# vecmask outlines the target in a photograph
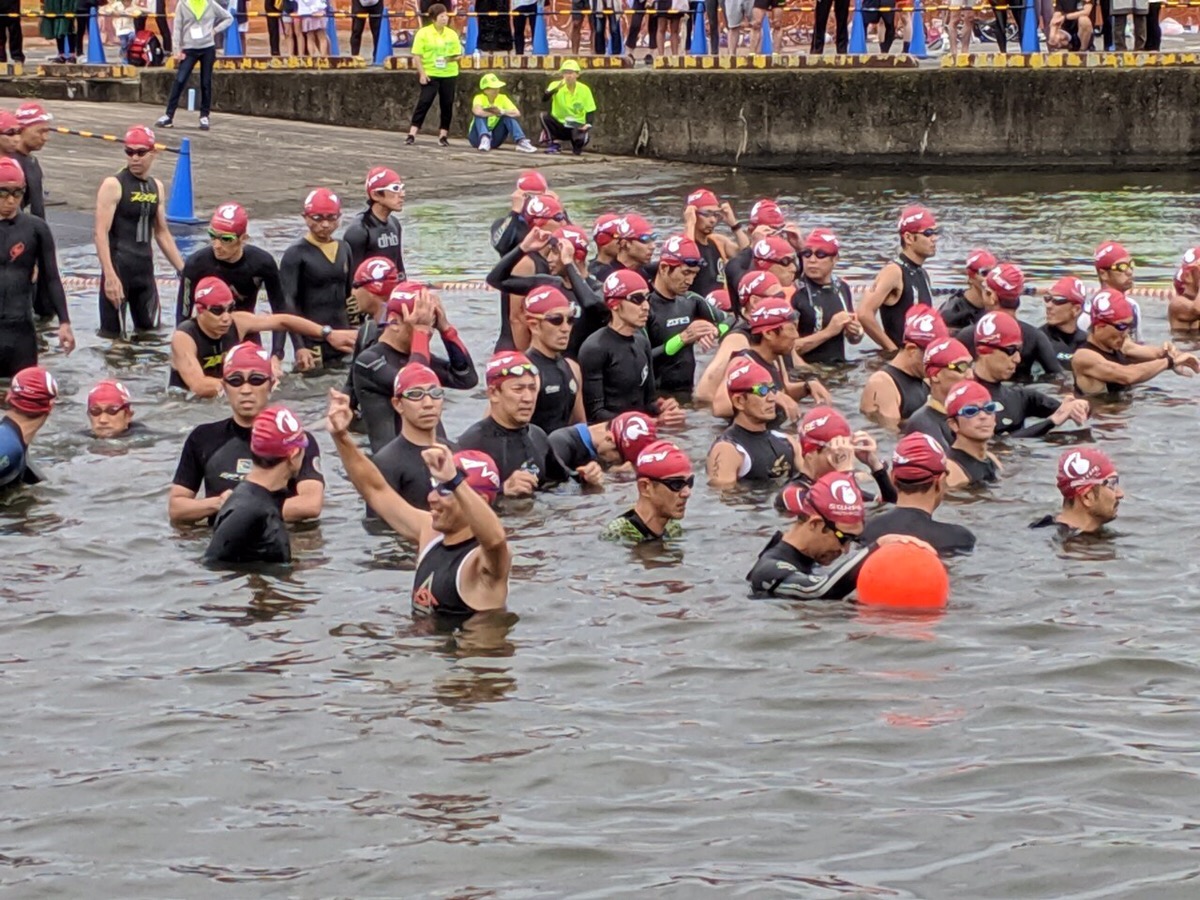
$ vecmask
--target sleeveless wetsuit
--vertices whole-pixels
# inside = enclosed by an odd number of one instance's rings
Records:
[[[780,432],[769,429],[758,432],[750,431],[734,423],[724,430],[716,441],[728,443],[735,447],[741,456],[741,462],[738,473],[738,479],[759,481],[790,477],[795,469],[794,447]]]
[[[161,321],[160,303],[154,271],[153,244],[160,198],[156,178],[139,179],[125,167],[115,176],[121,191],[108,234],[111,259],[122,286],[134,329],[145,330],[157,328]],[[110,338],[121,333],[121,313],[106,298],[104,280],[102,275],[99,296],[100,334]]]
[[[894,261],[900,267],[902,275],[902,288],[897,302],[891,306],[884,305],[879,308],[880,323],[887,337],[898,347],[902,347],[906,313],[914,304],[925,304],[932,305],[932,292],[928,275],[922,266],[914,262],[903,254],[899,254]]]
[[[540,372],[540,387],[532,422],[548,434],[569,424],[579,389],[579,385],[566,359],[561,356],[553,359],[530,347],[525,354]]]
[[[954,441],[955,437],[948,425],[947,417],[943,408],[934,408],[932,399],[914,413],[904,425],[902,430],[904,434],[908,434],[917,432],[924,433],[938,440],[942,445],[944,450],[949,451]]]
[[[438,534],[422,550],[418,560],[414,576],[412,595],[412,610],[415,615],[432,615],[436,614],[466,617],[476,613],[462,597],[460,586],[461,570],[469,555],[479,547],[478,541],[473,537],[453,546],[444,544],[444,535]]]
[[[273,256],[261,247],[246,245],[240,258],[235,263],[218,260],[209,245],[188,256],[181,276],[175,311],[177,325],[192,317],[194,287],[201,279],[211,276],[219,278],[231,289],[237,311],[255,313],[260,291],[265,289],[272,314],[289,312],[283,293],[277,265]],[[272,354],[281,359],[284,355],[286,332],[274,332],[272,342]],[[259,334],[247,335],[246,340],[261,343]]]
[[[925,404],[929,396],[929,389],[923,379],[917,378],[902,371],[892,365],[888,364],[883,367],[883,371],[892,379],[898,390],[901,398],[900,419],[907,419]]]
[[[226,353],[239,343],[236,326],[231,326],[220,338],[213,338],[204,333],[195,319],[189,319],[178,325],[176,329],[192,338],[196,345],[197,357],[201,365],[204,375],[220,379],[223,371],[223,359]],[[189,389],[177,370],[172,367],[169,374],[168,388]]]
[[[999,480],[999,471],[994,461],[989,457],[983,460],[977,459],[962,449],[952,447],[947,454],[948,459],[955,461],[959,465],[970,480],[967,487],[995,483]]]
[[[1119,351],[1110,351],[1104,350],[1087,341],[1083,346],[1092,351],[1096,352],[1104,358],[1120,365],[1129,365],[1129,359]],[[1116,383],[1106,382],[1104,393],[1114,394],[1128,392],[1132,386]],[[1080,396],[1087,396],[1080,388],[1077,380],[1073,384],[1074,392]]]
[[[853,304],[848,286],[835,276],[829,284],[821,285],[802,275],[796,284],[797,289],[793,296],[793,305],[798,313],[798,332],[804,338],[821,331],[835,314],[842,311],[853,312]],[[806,362],[827,365],[844,363],[846,359],[845,336],[841,333],[804,352],[803,356]]]
[[[28,484],[36,483],[37,479],[27,467],[27,449],[21,429],[13,420],[6,417],[0,419],[0,489],[23,483]]]
[[[712,291],[724,285],[724,260],[715,242],[702,243],[696,242],[705,265],[700,268],[689,289],[702,297],[706,296]]]

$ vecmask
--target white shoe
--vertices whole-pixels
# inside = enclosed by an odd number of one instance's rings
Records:
[[[486,135],[481,136],[478,150],[485,153],[491,149],[491,140],[490,135]]]
[[[530,153],[536,153],[537,149],[533,145],[528,139],[524,139],[515,144],[515,150],[519,152]]]

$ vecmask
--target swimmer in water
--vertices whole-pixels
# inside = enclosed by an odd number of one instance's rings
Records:
[[[909,418],[903,427],[904,434],[923,433],[936,439],[945,451],[949,451],[954,441],[954,435],[948,424],[944,405],[949,391],[972,372],[972,357],[966,347],[954,338],[945,338],[929,345],[924,354],[925,374],[930,387],[930,394],[926,404]]]
[[[856,459],[868,467],[884,502],[892,503],[896,502],[896,492],[889,475],[887,463],[879,457],[876,440],[864,431],[852,432],[850,425],[843,415],[829,406],[818,406],[806,413],[798,427],[800,449],[794,481],[809,486],[829,472],[852,473]]]
[[[1135,343],[1130,337],[1136,321],[1134,309],[1119,290],[1102,290],[1092,297],[1088,342],[1076,351],[1072,359],[1076,393],[1082,396],[1123,393],[1135,385],[1144,383],[1169,370],[1189,377],[1200,369],[1200,364],[1194,356],[1179,351],[1169,342],[1157,347]]]
[[[980,317],[991,309],[983,289],[985,280],[992,269],[998,262],[991,252],[983,248],[970,250],[965,262],[966,288],[955,291],[938,309],[948,329],[956,330],[968,327],[973,327]]]
[[[526,214],[526,204],[530,197],[537,195],[549,195],[557,201],[557,195],[550,190],[546,179],[543,174],[535,170],[530,170],[522,173],[511,196],[511,207],[508,214],[492,223],[490,234],[493,248],[502,257],[517,247],[529,232],[531,226]]]
[[[255,417],[249,440],[251,464],[244,478],[232,491],[215,516],[212,536],[204,557],[205,563],[287,563],[291,561],[290,539],[283,512],[288,486],[301,472],[310,438],[293,413],[284,406],[266,408]]]
[[[87,397],[87,413],[89,424],[89,432],[93,437],[101,439],[112,439],[123,436],[141,423],[134,423],[134,414],[131,395],[127,388],[119,381],[111,379],[101,381],[91,389]]]
[[[730,365],[725,384],[734,410],[733,422],[714,442],[708,454],[707,467],[709,484],[716,488],[728,488],[741,481],[765,481],[781,478],[790,478],[796,470],[796,460],[801,451],[795,439],[769,427],[775,418],[775,400],[777,391],[770,372],[754,360],[739,356]]]
[[[401,536],[416,543],[419,549],[412,594],[413,615],[440,615],[461,619],[482,612],[506,609],[512,558],[504,528],[491,506],[502,487],[497,466],[486,454],[472,450],[453,454],[444,445],[427,448],[421,453],[430,475],[429,512],[413,508],[388,486],[376,467],[360,452],[348,430],[351,419],[348,397],[332,390],[328,416],[329,428],[349,478],[368,505]]]
[[[709,188],[700,188],[687,195],[683,216],[684,234],[696,244],[699,256],[706,264],[700,267],[690,288],[703,296],[723,284],[723,276],[725,263],[742,250],[750,246],[749,232],[737,218],[730,203],[722,202]],[[732,231],[732,238],[716,233],[716,228],[721,221]]]
[[[1115,290],[1124,294],[1129,305],[1133,311],[1133,326],[1128,337],[1135,342],[1140,342],[1140,328],[1142,317],[1138,303],[1128,296],[1135,283],[1135,264],[1129,251],[1116,241],[1108,240],[1097,246],[1093,256],[1099,290],[1085,305],[1079,326],[1086,330],[1090,330],[1090,318],[1092,301],[1099,292]]]
[[[616,466],[635,463],[638,455],[643,448],[657,439],[657,422],[653,417],[641,412],[633,411],[623,413],[611,420],[590,425],[577,424],[558,429],[549,435],[550,447],[567,468],[576,471],[588,465]],[[595,479],[585,477],[585,483]]]
[[[936,254],[940,229],[931,211],[919,206],[909,206],[901,212],[898,224],[900,251],[894,260],[886,264],[858,305],[858,319],[865,333],[887,354],[893,354],[902,344],[905,316],[909,308],[916,304],[932,305],[932,287],[924,264]]]
[[[996,429],[996,416],[999,411],[999,404],[992,400],[987,388],[975,381],[964,380],[948,392],[946,403],[947,423],[956,437],[947,455],[948,480],[947,485],[951,490],[998,483],[1002,469],[998,460],[990,451],[990,445]]]
[[[1031,528],[1055,527],[1057,538],[1061,541],[1083,534],[1094,534],[1102,531],[1104,525],[1116,518],[1119,505],[1124,495],[1119,485],[1119,474],[1111,459],[1097,448],[1084,446],[1063,451],[1058,462],[1057,486],[1063,497],[1062,511],[1056,516],[1049,515],[1031,524]]]
[[[47,421],[58,397],[58,388],[53,376],[42,367],[29,367],[15,374],[11,380],[7,396],[9,411],[0,418],[0,490],[22,484],[38,484],[42,479],[29,464],[29,447],[37,433]]]
[[[1046,322],[1040,329],[1048,338],[1059,362],[1068,368],[1075,351],[1087,342],[1087,333],[1078,324],[1087,297],[1085,286],[1081,280],[1072,276],[1063,276],[1043,296]]]
[[[410,362],[397,373],[394,384],[392,406],[400,422],[399,433],[372,456],[372,460],[392,489],[414,508],[428,510],[428,472],[421,454],[431,446],[447,443],[440,436],[445,393],[437,373],[420,362]]]
[[[911,307],[906,315],[902,348],[891,360],[868,378],[860,400],[860,412],[887,428],[895,429],[920,409],[928,399],[930,388],[926,385],[923,359],[925,348],[949,335],[939,313],[922,303]]]
[[[695,481],[692,465],[686,454],[671,442],[659,440],[645,446],[639,454],[635,464],[638,497],[633,507],[610,522],[601,533],[602,539],[637,544],[682,536],[681,524]]]
[[[1030,323],[1018,318],[1018,312],[1025,283],[1023,272],[1016,266],[1010,263],[1001,263],[993,266],[985,280],[983,291],[989,311],[1003,314],[1011,318],[1020,329],[1021,337],[1020,355],[1014,373],[1009,377],[1018,381],[1032,381],[1034,365],[1040,366],[1040,376],[1062,377],[1063,370],[1053,346],[1043,331]],[[976,327],[966,326],[956,335],[957,339],[974,352]]]
[[[847,363],[846,342],[857,345],[863,339],[863,331],[857,320],[849,285],[833,274],[840,252],[840,243],[835,233],[826,227],[811,230],[804,240],[800,253],[802,271],[793,300],[799,314],[799,331],[802,336],[795,349],[808,363],[830,365]]]
[[[356,216],[345,229],[342,238],[350,250],[350,263],[355,272],[368,258],[385,258],[392,263],[399,275],[398,280],[405,280],[402,227],[396,216],[403,210],[405,198],[405,185],[399,174],[387,167],[375,166],[366,175],[365,190],[368,203],[364,211]]]
[[[1200,247],[1194,247],[1186,251],[1175,274],[1173,281],[1174,294],[1168,306],[1168,323],[1172,331],[1194,333],[1200,330],[1200,270]]]

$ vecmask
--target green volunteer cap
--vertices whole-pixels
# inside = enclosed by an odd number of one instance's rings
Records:
[[[483,75],[480,81],[480,90],[497,89],[501,88],[507,85],[496,74],[488,73]]]
[[[567,60],[562,63],[560,70],[561,72],[572,71],[577,73],[581,72],[581,66],[576,60]]]

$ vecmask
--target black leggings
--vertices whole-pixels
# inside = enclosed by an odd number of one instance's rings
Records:
[[[872,10],[864,13],[864,25],[869,25],[877,22],[882,23],[884,30],[884,35],[880,42],[880,51],[885,54],[889,52],[894,41],[896,32],[895,19],[895,10],[884,11]]]
[[[0,324],[0,378],[9,378],[24,369],[37,364],[38,358],[37,336],[33,322],[26,320],[11,321],[3,320]]]
[[[364,25],[369,24],[373,42],[372,55],[374,54],[379,42],[382,17],[383,0],[370,7],[364,7],[360,5],[359,0],[352,0],[351,12],[354,16],[351,27],[350,48],[352,57],[360,54]],[[359,17],[366,13],[366,18]]]
[[[837,53],[844,54],[848,52],[849,31],[848,26],[850,5],[849,0],[817,0],[814,25],[810,49],[810,53],[818,55],[824,53],[826,30],[829,14],[832,8],[835,20],[835,45]]]
[[[535,33],[536,23],[536,8],[524,7],[533,10],[529,13],[521,12],[513,12],[512,19],[514,50],[517,55],[524,55],[525,45],[525,31],[528,24],[531,45]]]
[[[428,84],[422,85],[419,98],[410,125],[419,129],[422,125],[435,97],[439,100],[439,130],[448,131],[451,123],[457,76],[452,77],[431,77]]]
[[[1154,52],[1161,51],[1162,34],[1160,20],[1164,3],[1150,3],[1146,24],[1146,35],[1145,50]]]

